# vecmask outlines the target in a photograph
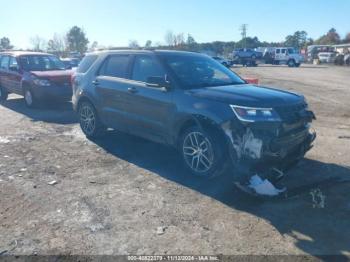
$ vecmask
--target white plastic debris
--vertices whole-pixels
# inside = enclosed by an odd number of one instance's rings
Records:
[[[55,180],[52,181],[47,184],[49,185],[53,185],[57,184],[57,181]]]
[[[255,175],[251,177],[249,187],[255,190],[256,193],[262,195],[272,196],[276,196],[281,193],[285,191],[287,189],[278,189],[268,180],[267,179],[263,180],[257,175]]]
[[[161,235],[165,233],[165,227],[157,227],[157,235]]]
[[[11,142],[8,138],[4,137],[0,137],[0,144],[7,144]]]

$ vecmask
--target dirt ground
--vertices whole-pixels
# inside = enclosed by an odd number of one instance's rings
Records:
[[[85,139],[79,128],[70,104],[55,105],[39,110],[30,110],[25,107],[22,97],[13,96],[0,107],[0,253],[13,254],[243,254],[310,254],[314,255],[331,254],[350,255],[350,167],[350,68],[305,65],[300,68],[290,68],[282,66],[261,66],[254,68],[232,68],[243,76],[257,76],[262,84],[281,88],[304,94],[318,118],[313,125],[318,135],[315,146],[298,166],[290,171],[283,183],[289,188],[288,196],[270,200],[253,198],[235,189],[229,173],[214,180],[203,180],[191,177],[183,168],[180,158],[173,149],[130,136],[112,132],[105,138],[94,143]],[[54,185],[47,184],[53,180],[58,182]],[[316,194],[314,202],[311,193]]]

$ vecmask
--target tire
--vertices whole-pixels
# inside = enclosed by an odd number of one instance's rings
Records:
[[[296,63],[295,66],[296,67],[300,67],[301,64],[300,63]]]
[[[289,67],[295,67],[296,65],[295,61],[292,59],[288,61],[287,64]]]
[[[85,101],[79,105],[78,111],[80,127],[87,138],[92,139],[98,138],[103,136],[105,133],[107,128],[104,126],[100,120],[96,110],[92,104],[92,103]]]
[[[196,126],[194,126],[187,129],[182,133],[179,146],[185,166],[190,172],[194,176],[205,178],[211,178],[219,176],[226,170],[229,165],[228,156],[224,141],[214,130],[204,130]]]
[[[38,106],[38,102],[34,95],[33,91],[27,88],[25,89],[24,90],[24,99],[25,103],[28,108],[34,108]]]
[[[3,89],[5,88],[0,87],[0,102],[6,101],[8,97],[8,93],[7,90]]]

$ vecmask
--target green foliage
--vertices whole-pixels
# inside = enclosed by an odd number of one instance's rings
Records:
[[[326,34],[322,36],[314,42],[317,44],[324,45],[328,45],[339,44],[341,41],[340,37],[336,30],[337,29],[331,28]]]
[[[292,35],[288,35],[285,40],[284,45],[286,46],[298,48],[298,49],[306,47],[307,41],[308,43],[307,32],[303,31],[297,31]]]
[[[73,26],[68,32],[66,36],[68,48],[71,51],[77,51],[81,53],[82,54],[86,52],[88,48],[88,45],[89,41],[84,31],[80,28],[76,26]]]
[[[0,49],[6,49],[4,50],[12,49],[13,47],[10,42],[10,39],[8,37],[4,37],[0,39]]]

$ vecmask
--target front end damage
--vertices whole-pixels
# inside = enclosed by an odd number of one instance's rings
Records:
[[[269,170],[278,170],[285,171],[299,160],[304,157],[305,153],[312,148],[312,144],[316,137],[316,133],[311,130],[310,124],[315,117],[311,111],[305,111],[292,119],[283,119],[277,122],[245,122],[234,120],[224,122],[221,127],[225,134],[228,142],[230,155],[239,176],[236,180],[243,180],[254,174],[267,172]],[[279,171],[274,173],[278,175]]]

